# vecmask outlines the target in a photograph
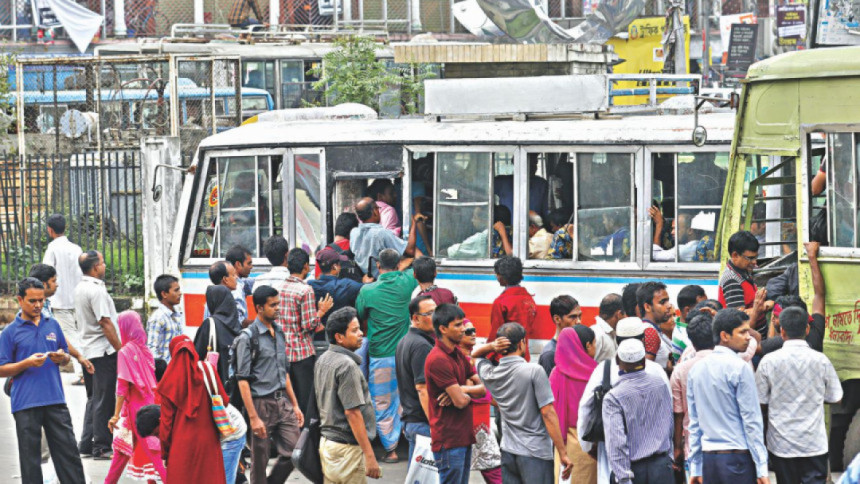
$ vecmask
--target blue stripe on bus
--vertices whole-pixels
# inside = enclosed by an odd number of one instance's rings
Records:
[[[527,275],[523,278],[527,282],[584,283],[623,284],[641,282],[645,280],[658,280],[668,285],[685,285],[692,284],[708,286],[716,286],[720,283],[717,278],[711,279],[667,279],[656,277],[640,277],[636,278],[628,277],[571,276],[532,276]],[[436,278],[441,280],[496,281],[495,274],[471,274],[439,273]],[[182,272],[182,277],[188,279],[209,279],[208,272]],[[252,273],[250,277],[257,277],[264,273]]]

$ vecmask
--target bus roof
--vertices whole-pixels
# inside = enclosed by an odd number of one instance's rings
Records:
[[[860,46],[848,47],[802,50],[778,55],[753,64],[748,71],[747,78],[748,82],[809,78],[824,78],[846,76],[860,76]]]
[[[333,43],[317,43],[287,44],[283,43],[271,44],[264,43],[251,45],[228,42],[195,43],[185,42],[129,42],[102,46],[97,47],[96,55],[106,56],[155,53],[174,54],[184,54],[222,56],[239,56],[244,60],[269,59],[320,59],[326,54],[336,49]],[[392,47],[379,44],[377,48],[377,58],[394,58]]]
[[[563,145],[578,144],[584,145],[673,144],[692,144],[691,137],[694,126],[692,115],[654,115],[607,119],[526,121],[459,121],[427,122],[422,119],[340,120],[258,123],[240,127],[208,137],[199,144],[201,149],[303,145],[359,144],[401,144],[468,145],[487,144],[498,145],[511,144]],[[727,144],[731,142],[734,125],[734,113],[700,114],[700,124],[708,129],[708,144]]]

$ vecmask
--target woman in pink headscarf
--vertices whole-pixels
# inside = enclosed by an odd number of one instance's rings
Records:
[[[555,356],[555,366],[550,376],[550,382],[555,400],[554,405],[559,421],[561,431],[566,443],[567,454],[573,464],[573,469],[570,480],[570,484],[597,484],[597,463],[595,459],[583,451],[578,440],[577,429],[578,408],[587,383],[597,364],[594,359],[595,351],[595,334],[590,328],[583,325],[563,329],[559,336]],[[556,457],[556,474],[558,474],[558,457]]]
[[[162,462],[158,437],[139,438],[135,422],[136,413],[141,407],[155,403],[155,394],[156,384],[154,357],[146,346],[147,338],[139,315],[133,311],[125,311],[118,316],[118,323],[122,345],[117,358],[117,392],[115,415],[109,420],[109,426],[114,434],[114,454],[105,483],[116,484],[125,468],[127,477],[137,480],[143,480],[153,483],[158,478],[166,482],[166,471]],[[121,435],[130,436],[131,438],[120,438]]]

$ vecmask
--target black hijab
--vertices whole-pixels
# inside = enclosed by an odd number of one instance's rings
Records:
[[[241,332],[242,328],[238,318],[236,303],[231,291],[223,285],[212,285],[206,289],[206,303],[211,317],[215,323],[217,346],[216,350],[220,355],[218,365],[218,370],[223,382],[228,374],[229,358],[229,351],[236,336]],[[195,336],[194,345],[201,360],[205,358],[207,352],[210,332],[209,319],[203,320]]]

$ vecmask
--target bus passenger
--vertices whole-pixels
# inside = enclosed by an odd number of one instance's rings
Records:
[[[474,209],[472,220],[473,226],[478,232],[466,238],[463,242],[452,244],[447,250],[447,255],[451,258],[469,259],[486,258],[488,231],[485,227],[487,216],[486,207],[479,206]],[[492,247],[490,257],[495,258],[512,253],[511,236],[511,213],[504,205],[495,205],[493,214]]]
[[[528,259],[546,259],[553,236],[545,230],[542,217],[533,211],[529,211],[529,224],[528,228],[529,236],[529,248]]]
[[[381,251],[388,248],[393,249],[403,256],[412,257],[416,256],[416,225],[424,220],[424,216],[420,214],[414,215],[410,229],[408,241],[404,241],[380,225],[381,217],[377,202],[369,197],[364,197],[355,204],[355,212],[361,222],[359,226],[351,230],[349,238],[351,249],[355,255],[355,261],[361,270],[375,278],[379,275],[376,265],[371,263],[371,259],[376,259]]]
[[[497,258],[504,255],[513,255],[513,250],[511,242],[512,236],[512,217],[511,212],[505,205],[495,205],[493,215],[493,231],[492,258]]]
[[[619,259],[625,259],[629,257],[630,253],[630,232],[624,221],[610,213],[603,213],[602,217],[602,221],[604,232],[609,234],[600,238],[598,243],[592,247],[592,255],[596,255],[600,257]]]
[[[570,219],[570,211],[562,208],[551,211],[548,216],[548,224],[552,234],[550,245],[547,252],[547,259],[572,259],[572,247],[573,225],[569,223]]]
[[[381,178],[373,181],[367,188],[367,196],[375,200],[380,212],[380,225],[389,230],[399,237],[401,234],[401,226],[399,217],[395,208],[396,199],[395,188],[392,182],[387,179]]]

